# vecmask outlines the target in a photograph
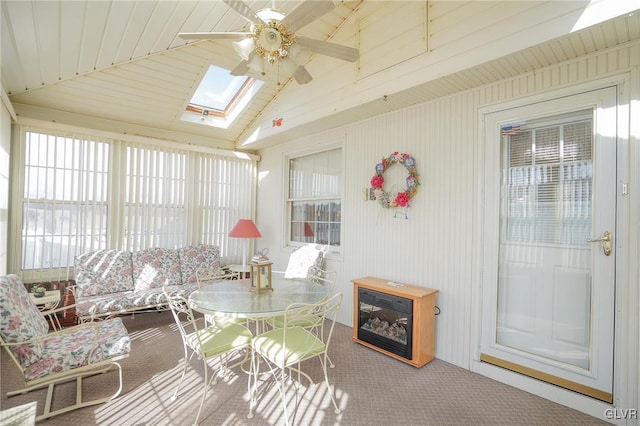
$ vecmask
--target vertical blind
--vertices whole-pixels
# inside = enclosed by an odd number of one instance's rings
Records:
[[[513,132],[513,126],[508,126],[510,134],[503,136],[505,178],[503,223],[506,241],[524,243],[539,243],[569,245],[584,245],[591,234],[592,180],[592,145],[593,137],[592,120],[589,112],[582,112],[575,115],[545,122],[532,123]]]
[[[149,247],[178,248],[186,244],[187,207],[186,202],[186,154],[145,146],[127,145],[126,150],[126,182],[124,186],[125,208],[123,216],[124,249],[134,251]]]
[[[110,145],[103,141],[89,140],[73,135],[52,135],[29,131],[21,132],[21,152],[24,163],[22,178],[23,182],[21,206],[22,232],[20,244],[20,270],[64,268],[71,265],[78,250],[92,250],[105,247],[107,242],[107,218],[109,211],[107,196]]]
[[[61,132],[21,127],[19,133],[20,158],[19,205],[14,208],[20,218],[15,222],[20,228],[11,242],[11,270],[21,271],[23,279],[69,279],[75,258],[78,254],[102,248],[110,248],[134,251],[150,247],[176,248],[199,242],[218,245],[222,256],[236,252],[235,247],[229,247],[228,232],[240,218],[252,217],[253,200],[255,191],[256,161],[246,157],[178,149],[106,138],[65,134]]]

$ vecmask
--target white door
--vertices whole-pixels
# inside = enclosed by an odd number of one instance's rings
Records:
[[[585,93],[490,113],[485,116],[485,136],[488,148],[485,164],[485,186],[483,286],[483,318],[481,342],[481,361],[492,363],[612,403],[615,267],[616,160],[616,87],[611,87]]]

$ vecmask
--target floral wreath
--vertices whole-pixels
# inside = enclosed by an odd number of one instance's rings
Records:
[[[419,178],[414,158],[408,154],[404,153],[401,154],[396,151],[387,157],[382,159],[382,161],[375,166],[375,174],[371,179],[371,187],[378,203],[384,208],[410,207],[409,201],[417,192],[417,187],[420,185]],[[396,163],[403,164],[409,174],[406,179],[406,190],[398,192],[392,200],[390,194],[383,189],[384,179],[383,175],[387,168]]]

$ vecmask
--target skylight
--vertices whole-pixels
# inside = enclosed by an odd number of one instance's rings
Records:
[[[229,70],[212,65],[211,64],[193,95],[182,116],[182,120],[200,124],[223,128],[227,128],[246,106],[261,86],[262,82],[246,76],[234,76],[230,74]]]

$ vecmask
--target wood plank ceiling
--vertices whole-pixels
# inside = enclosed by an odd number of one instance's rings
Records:
[[[187,42],[177,37],[178,32],[215,31],[237,31],[245,26],[246,21],[221,1],[160,1],[1,1],[1,82],[16,110],[32,116],[47,116],[41,111],[50,111],[103,121],[103,129],[117,131],[118,122],[140,127],[140,134],[172,140],[184,140],[185,134],[196,143],[225,148],[237,148],[242,135],[287,85],[297,85],[294,81],[279,85],[269,80],[241,115],[226,130],[182,122],[179,118],[209,63],[232,69],[240,61],[228,40]],[[255,146],[264,147],[282,140],[318,131],[478,86],[640,38],[640,13],[623,16],[493,61],[443,77],[395,94],[386,102],[368,102],[357,107],[300,126]],[[363,0],[339,2],[335,9],[299,31],[299,35],[330,41],[344,22],[362,6]],[[299,1],[277,1],[277,8],[287,13],[298,5]],[[246,1],[255,10],[271,6],[272,1]],[[147,129],[156,129],[156,134],[149,133]]]

